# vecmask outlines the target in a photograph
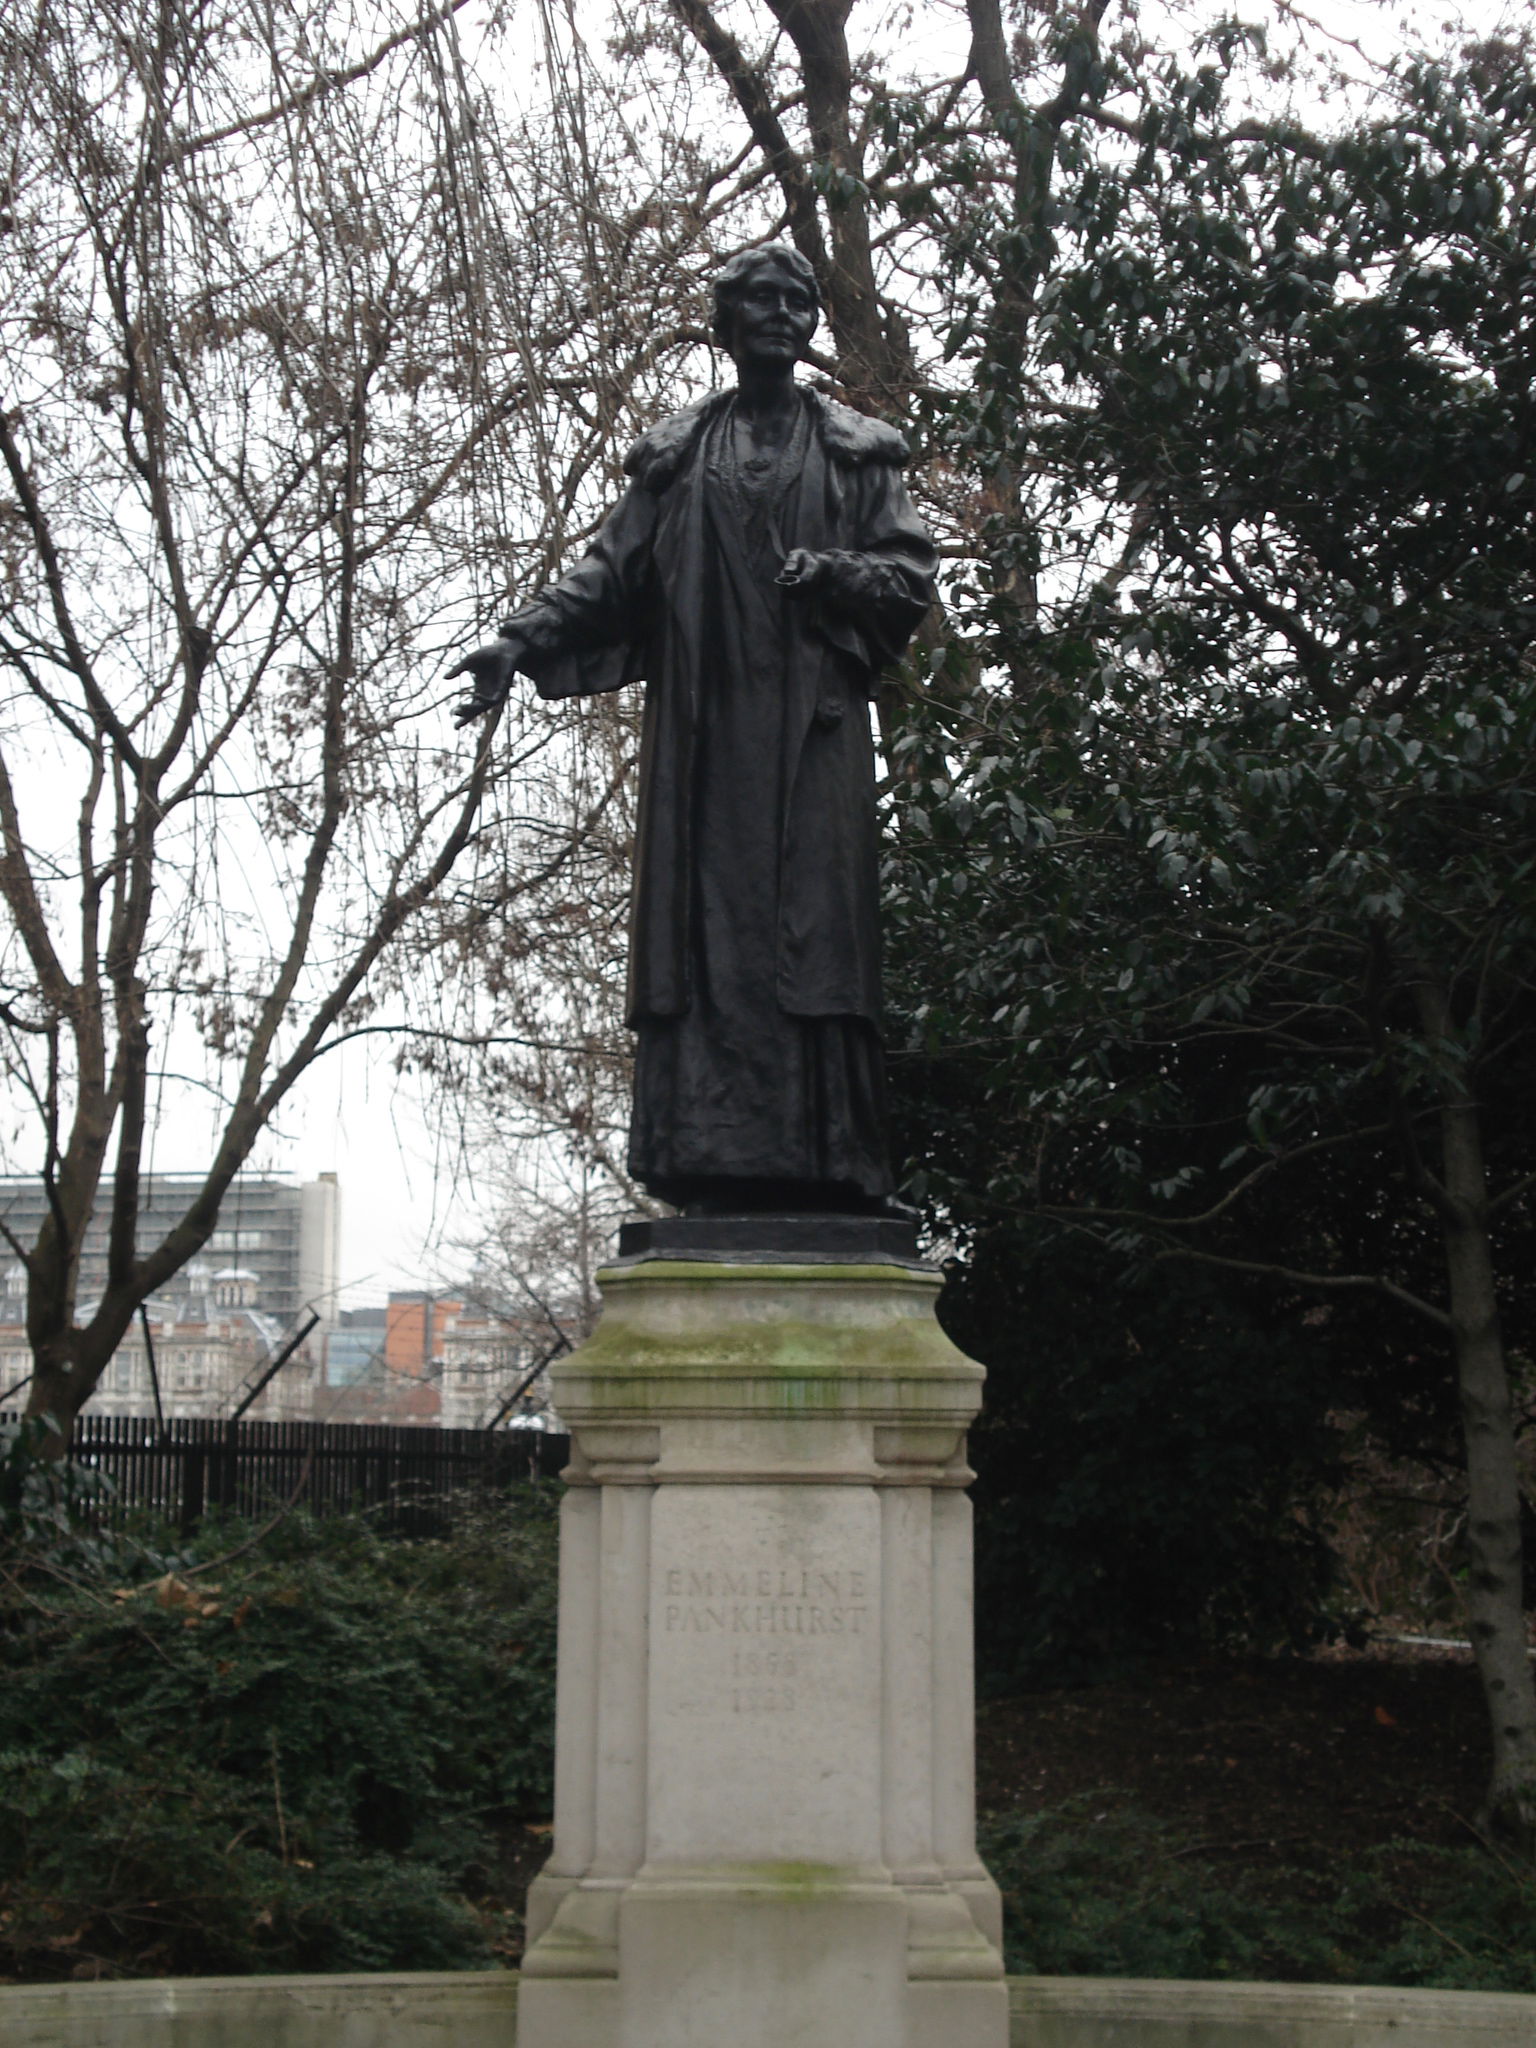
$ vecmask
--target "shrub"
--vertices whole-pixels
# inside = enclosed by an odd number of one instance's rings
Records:
[[[983,1855],[1004,1893],[1006,1966],[1015,1973],[1160,1978],[1257,1978],[1280,1975],[1319,1978],[1334,1975],[1304,1915],[1281,1914],[1202,1862],[1189,1860],[1190,1841],[1111,1793],[1089,1793],[1040,1813],[995,1815],[982,1829]]]
[[[1327,1350],[1299,1342],[1286,1317],[1199,1272],[1170,1269],[1140,1279],[1116,1273],[1096,1250],[1068,1237],[1023,1229],[990,1234],[950,1276],[940,1307],[946,1330],[989,1371],[984,1408],[969,1444],[976,1472],[976,1587],[980,1684],[987,1693],[1103,1676],[1150,1656],[1303,1647],[1326,1628],[1332,1562],[1317,1511],[1337,1468],[1328,1420]]]
[[[211,1529],[191,1551],[119,1544],[117,1578],[37,1555],[15,1560],[0,1621],[0,1963],[13,1976],[489,1966],[510,1934],[498,1888],[509,1829],[547,1811],[550,1795],[554,1662],[553,1489],[532,1488],[465,1521],[449,1542],[386,1541],[362,1517],[315,1523],[296,1516],[247,1549],[237,1528]],[[221,1547],[234,1553],[207,1574],[197,1569]]]
[[[1044,1812],[995,1814],[981,1828],[981,1852],[1003,1891],[1007,1967],[1023,1974],[1339,1982],[1488,1991],[1536,1992],[1536,1872],[1474,1844],[1452,1849],[1400,1840],[1320,1869],[1228,1869],[1201,1855],[1199,1843],[1110,1791],[1080,1795]]]

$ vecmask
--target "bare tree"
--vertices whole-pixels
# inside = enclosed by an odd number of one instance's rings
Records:
[[[43,1172],[50,1212],[32,1243],[0,1225],[27,1274],[32,1414],[47,1418],[56,1450],[145,1298],[207,1240],[224,1193],[284,1096],[313,1061],[354,1032],[423,1024],[419,936],[439,969],[489,902],[501,920],[559,883],[582,833],[549,829],[580,721],[521,704],[473,746],[450,741],[442,656],[507,589],[559,561],[610,478],[616,428],[645,424],[658,361],[696,338],[673,317],[679,254],[709,219],[652,203],[649,178],[672,174],[666,149],[610,210],[614,161],[639,157],[622,98],[605,98],[600,148],[553,23],[528,108],[501,117],[471,88],[451,1],[424,14],[244,5],[213,16],[172,0],[151,14],[111,1],[13,24],[0,58],[7,146],[0,262],[0,892],[0,1058],[23,1116],[15,1156]],[[220,1130],[198,1195],[157,1243],[139,1242],[140,1177],[177,1072],[217,1092]],[[98,1300],[80,1299],[80,1253],[89,1218],[110,1216],[107,1280]]]

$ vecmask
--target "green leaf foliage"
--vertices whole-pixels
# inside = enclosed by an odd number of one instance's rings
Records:
[[[981,505],[978,565],[953,590],[955,632],[896,720],[886,875],[897,1111],[910,1188],[969,1262],[1013,1262],[1018,1285],[977,1290],[1007,1309],[970,1339],[988,1363],[1029,1352],[1037,1406],[1074,1409],[1070,1288],[1091,1348],[1107,1290],[1125,1290],[1175,1328],[1187,1300],[1173,1276],[1208,1261],[1211,1319],[1257,1416],[1260,1378],[1284,1373],[1315,1409],[1311,1438],[1326,1457],[1322,1403],[1362,1408],[1399,1451],[1445,1459],[1455,1432],[1435,1173],[1445,1105],[1475,1110],[1493,1208],[1487,1224],[1511,1349],[1536,1336],[1529,1176],[1536,1171],[1536,857],[1536,189],[1530,176],[1536,61],[1526,41],[1476,44],[1454,61],[1403,63],[1363,116],[1324,134],[1254,116],[1242,90],[1253,39],[1220,36],[1191,58],[1116,77],[1114,125],[1077,124],[1058,150],[1040,280],[1022,358],[978,320],[955,343],[973,382],[930,403],[930,443]],[[947,278],[960,301],[999,291],[1009,194],[997,185],[946,245]],[[1103,1431],[1145,1426],[1120,1372],[1101,1384]],[[1281,1470],[1308,1438],[1301,1427],[1275,1442]],[[1256,1476],[1253,1511],[1284,1509]]]
[[[1022,1974],[1300,1981],[1526,1993],[1536,1992],[1536,1885],[1529,1870],[1477,1846],[1451,1850],[1412,1842],[1391,1843],[1328,1868],[1232,1869],[1223,1862],[1221,1843],[1202,1843],[1110,1792],[1093,1792],[1041,1812],[994,1814],[981,1827],[982,1854],[1003,1890],[1007,1968]]]
[[[200,1575],[196,1552],[169,1559],[119,1552],[120,1579],[32,1559],[17,1566],[0,1621],[0,1969],[17,1978],[96,1971],[135,1974],[488,1966],[507,1936],[493,1904],[477,1914],[466,1901],[496,1899],[506,1836],[518,1820],[543,1816],[550,1802],[555,1578],[551,1497],[521,1488],[512,1506],[477,1514],[447,1543],[383,1541],[363,1520],[292,1521],[248,1551]],[[237,1547],[238,1530],[205,1538],[202,1554]]]
[[[1320,1498],[1336,1457],[1316,1372],[1297,1371],[1292,1330],[1261,1294],[1248,1301],[1200,1273],[1183,1272],[1152,1285],[1106,1272],[1093,1247],[1068,1237],[996,1235],[952,1275],[941,1309],[949,1333],[989,1367],[985,1403],[969,1444],[975,1470],[978,1675],[987,1692],[1101,1676],[1153,1656],[1253,1646],[1275,1651],[1303,1648],[1323,1630],[1331,1573]]]

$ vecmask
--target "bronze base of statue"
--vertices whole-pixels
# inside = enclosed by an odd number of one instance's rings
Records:
[[[620,1227],[618,1251],[620,1259],[726,1259],[743,1263],[797,1263],[826,1261],[841,1265],[917,1263],[916,1221],[902,1215],[881,1214],[753,1212],[733,1215],[691,1215],[630,1220]]]

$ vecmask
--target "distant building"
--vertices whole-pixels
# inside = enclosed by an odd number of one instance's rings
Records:
[[[323,1392],[317,1390],[315,1415],[329,1421],[435,1427],[440,1422],[440,1402],[433,1364],[434,1295],[414,1290],[390,1295],[388,1304],[341,1311],[336,1326],[326,1334]]]
[[[311,1311],[321,1316],[320,1334],[337,1319],[339,1189],[333,1172],[306,1183],[279,1176],[241,1175],[231,1185],[208,1243],[146,1305],[166,1416],[224,1416]],[[155,1411],[141,1321],[136,1319],[87,1405],[92,1413],[150,1415]],[[0,1398],[25,1381],[32,1368],[25,1333],[26,1274],[8,1247],[0,1253]],[[323,1347],[312,1339],[289,1360],[249,1412],[259,1419],[290,1419],[310,1415]],[[153,1245],[181,1216],[203,1183],[197,1175],[152,1175],[144,1178],[138,1231],[140,1249]],[[36,1238],[46,1212],[46,1191],[38,1176],[0,1176],[0,1217],[24,1246]],[[106,1280],[106,1226],[99,1212],[88,1228],[82,1255],[77,1315],[85,1319]]]
[[[385,1307],[341,1312],[339,1325],[327,1334],[323,1392],[316,1390],[316,1413],[336,1420],[479,1429],[512,1419],[542,1417],[549,1408],[545,1372],[536,1369],[549,1349],[549,1333],[466,1299],[460,1291],[400,1290],[391,1293]]]
[[[338,1324],[329,1331],[326,1338],[324,1383],[327,1388],[346,1388],[383,1377],[385,1358],[386,1312],[384,1307],[340,1310]]]
[[[0,1407],[8,1406],[21,1398],[21,1393],[31,1375],[32,1357],[27,1343],[22,1311],[7,1302],[3,1310],[4,1321],[0,1321]]]
[[[424,1290],[397,1290],[390,1293],[387,1304],[384,1357],[387,1370],[395,1377],[429,1380],[436,1376],[432,1368],[440,1357],[439,1338],[444,1321],[456,1314],[462,1305],[456,1298]]]
[[[174,1301],[158,1298],[145,1305],[162,1409],[167,1418],[229,1418],[291,1333],[276,1319],[248,1307],[221,1306],[209,1296]],[[86,1407],[91,1415],[152,1417],[155,1412],[154,1388],[141,1320],[137,1318],[110,1361]],[[255,1420],[308,1419],[313,1412],[320,1362],[320,1345],[313,1337],[296,1350],[246,1412]],[[21,1325],[0,1323],[0,1394],[30,1372],[30,1357]]]
[[[548,1332],[534,1333],[513,1319],[471,1304],[454,1304],[454,1314],[443,1318],[438,1351],[443,1427],[475,1428],[533,1416],[549,1409],[549,1388],[544,1370],[535,1371],[548,1348]]]
[[[166,1283],[161,1296],[166,1302],[211,1298],[217,1307],[251,1307],[291,1328],[309,1309],[320,1314],[322,1329],[337,1321],[339,1192],[336,1174],[330,1172],[304,1184],[286,1176],[237,1175],[222,1203],[215,1230],[199,1254]],[[145,1175],[138,1225],[139,1248],[151,1246],[181,1217],[203,1183],[198,1175]],[[35,1239],[46,1213],[47,1195],[39,1176],[0,1176],[0,1216],[23,1245]],[[105,1285],[106,1273],[105,1203],[88,1227],[81,1265],[80,1296],[85,1303]],[[19,1261],[0,1252],[4,1304],[25,1297],[25,1275]]]

